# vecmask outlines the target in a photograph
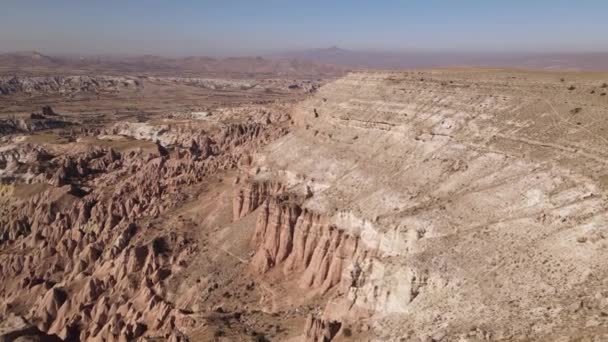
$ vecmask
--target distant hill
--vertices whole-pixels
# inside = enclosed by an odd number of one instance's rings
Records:
[[[24,52],[19,52],[4,54],[0,54],[0,67],[5,67],[19,66],[23,67],[32,66],[56,66],[61,65],[59,61],[51,57],[32,51],[22,51]]]
[[[398,52],[362,50],[350,50],[337,47],[331,47],[287,52],[263,57],[242,57],[216,58],[201,56],[174,58],[149,55],[120,57],[114,56],[49,56],[33,51],[0,54],[0,75],[46,75],[69,74],[134,74],[160,76],[177,76],[245,78],[257,77],[261,78],[278,77],[317,78],[339,77],[352,69],[402,69],[460,67],[507,67],[552,70],[608,70],[608,53],[516,54],[476,54],[470,53],[402,51]]]
[[[336,65],[353,68],[393,69],[432,68],[445,67],[509,67],[554,70],[608,70],[608,52],[590,53],[552,53],[540,54],[470,53],[442,52],[398,51],[349,50],[336,47],[285,52],[274,56],[280,58],[293,58],[306,60],[316,63]]]
[[[106,56],[67,57],[51,57],[35,52],[0,53],[0,74],[82,74],[95,73],[118,74],[173,75],[212,77],[304,77],[308,78],[323,77],[336,77],[345,73],[346,68],[292,58],[233,57],[229,58],[215,58],[200,56],[196,56],[180,58],[171,58],[147,55],[141,56],[118,57]]]

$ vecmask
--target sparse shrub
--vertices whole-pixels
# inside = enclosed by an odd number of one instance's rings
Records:
[[[596,91],[595,90],[591,90],[590,94],[595,94]]]
[[[608,88],[608,83],[603,83],[601,86],[601,88]]]
[[[264,333],[254,331],[251,335],[252,339],[253,342],[269,342],[271,341],[267,338],[266,337]]]
[[[601,96],[606,96],[606,93],[604,92],[599,95]]]
[[[170,249],[167,243],[164,238],[160,237],[158,237],[153,240],[152,244],[155,254],[161,254],[165,253],[170,250]]]
[[[352,335],[352,331],[349,327],[345,327],[343,330],[343,335],[346,337],[351,337]]]
[[[577,88],[573,85],[572,85],[568,87],[568,91],[569,89],[571,91],[576,89]]]
[[[561,83],[562,82],[565,82],[565,79],[564,78],[560,78]]]
[[[570,111],[572,115],[580,113],[582,110],[582,108],[580,107],[576,107],[578,108],[575,108]]]
[[[218,329],[214,331],[214,337],[220,337],[225,336],[225,332],[221,329]]]

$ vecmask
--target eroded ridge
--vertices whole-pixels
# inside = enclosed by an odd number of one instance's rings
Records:
[[[308,321],[305,335],[314,340],[345,338],[344,334],[361,334],[380,340],[460,340],[551,340],[559,336],[606,336],[601,313],[606,307],[602,286],[607,270],[602,261],[605,256],[606,190],[606,124],[596,119],[608,113],[606,100],[589,90],[602,86],[598,75],[569,75],[570,87],[551,73],[464,70],[402,73],[355,73],[322,87],[316,95],[296,106],[293,116],[298,128],[272,144],[254,160],[251,175],[253,182],[278,181],[284,190],[298,193],[297,201],[280,194],[269,195],[260,206],[253,245],[257,247],[250,265],[255,270],[276,278],[275,268],[285,275],[295,275],[303,287],[317,288],[328,304]],[[342,328],[334,329],[331,322],[338,322]]]
[[[167,299],[166,281],[187,267],[198,247],[186,233],[175,231],[165,231],[155,227],[154,219],[171,212],[194,196],[184,188],[195,189],[217,174],[231,170],[250,159],[250,154],[260,146],[286,133],[279,122],[262,124],[252,121],[222,125],[188,123],[173,133],[177,138],[169,145],[163,146],[159,140],[135,140],[130,144],[118,143],[103,147],[73,143],[71,148],[51,152],[30,143],[17,143],[2,150],[4,177],[26,181],[19,185],[3,184],[3,205],[0,226],[0,242],[2,246],[0,273],[2,311],[22,314],[41,331],[65,340],[132,340],[145,336],[184,339],[182,329],[189,315]]]

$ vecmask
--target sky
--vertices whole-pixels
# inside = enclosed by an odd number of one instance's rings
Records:
[[[334,46],[350,49],[451,51],[470,52],[608,52],[608,1],[604,0],[388,0],[365,1],[349,0],[131,0],[0,0],[0,52],[36,50],[47,54],[152,54],[173,56],[200,55],[216,56],[259,55],[277,52]]]

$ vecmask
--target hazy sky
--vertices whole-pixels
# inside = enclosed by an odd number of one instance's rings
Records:
[[[37,50],[46,53],[85,53],[191,55],[230,55],[263,54],[268,52],[333,46],[355,49],[416,49],[482,51],[608,51],[608,0],[443,0],[378,0],[374,1],[340,0],[209,0],[0,0],[0,51]]]

